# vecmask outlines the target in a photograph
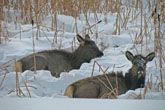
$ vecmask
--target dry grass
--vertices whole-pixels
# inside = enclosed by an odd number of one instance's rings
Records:
[[[16,67],[16,86],[15,91],[14,90],[14,89],[9,91],[8,95],[9,94],[13,92],[15,92],[16,92],[16,96],[20,96],[18,97],[24,96],[25,97],[26,96],[22,89],[21,88],[19,80],[20,78]],[[24,79],[20,73],[21,78],[24,82],[24,85],[27,91],[30,98],[31,98],[31,94],[26,82],[25,83]],[[15,60],[15,66],[16,64],[16,58]]]
[[[108,89],[109,89],[110,92],[109,93],[105,93],[102,97],[101,95],[101,98],[111,98],[116,99],[118,95],[118,79],[116,74],[116,88],[113,87],[109,78],[108,77],[106,72],[109,68],[109,67],[104,70],[103,69],[100,64],[96,61],[95,61],[93,65],[93,67],[91,75],[91,80],[93,77],[93,75],[95,66],[96,64],[99,68],[99,71],[100,69],[103,73],[109,85],[105,84],[104,80],[103,82],[98,76],[97,78],[100,82],[101,83]]]
[[[10,10],[9,6],[10,7],[11,7],[17,12],[21,12],[21,19],[23,19],[23,23],[28,24],[26,23],[30,23],[33,18],[37,24],[41,22],[39,21],[42,21],[42,17],[43,18],[49,14],[51,14],[54,19],[53,22],[56,23],[56,15],[59,14],[67,15],[75,17],[76,18],[83,12],[87,18],[88,16],[89,12],[94,13],[96,17],[96,18],[98,21],[96,13],[98,12],[101,13],[106,13],[113,12],[111,13],[117,12],[117,5],[121,3],[118,3],[122,1],[118,0],[117,1],[111,0],[102,0],[104,1],[96,0],[74,0],[39,0],[26,0],[24,1],[20,0],[14,1],[16,0],[8,0],[10,1],[5,1],[0,4],[4,7],[8,7],[8,13]],[[52,24],[52,28],[54,31],[55,24]],[[115,6],[113,5],[114,3],[115,5]]]
[[[139,15],[141,20],[140,23],[140,29],[135,35],[135,37],[132,36],[131,33],[129,33],[133,43],[134,43],[134,47],[133,45],[132,49],[135,49],[137,53],[141,53],[145,49],[145,50],[152,51],[150,50],[149,50],[148,45],[150,43],[151,37],[151,33],[154,32],[154,50],[159,60],[159,64],[154,66],[158,66],[159,67],[160,77],[160,81],[161,89],[163,89],[163,77],[162,79],[163,70],[162,65],[164,64],[163,60],[164,54],[162,47],[162,39],[164,34],[163,31],[162,33],[163,29],[161,29],[162,25],[164,22],[164,14],[165,10],[163,10],[163,8],[165,5],[162,0],[158,1],[152,1],[152,2],[148,0],[148,10],[151,14],[151,16],[149,17],[146,16],[147,11],[142,8],[143,4],[142,5],[142,0],[138,1],[139,0],[136,0],[136,3],[132,3],[131,12],[135,12],[133,13],[132,14],[132,18],[131,22],[137,24],[137,19]],[[141,45],[141,49],[140,52],[138,51],[137,46],[137,45]],[[148,27],[150,26],[151,26],[149,30]],[[147,48],[144,48],[144,44],[146,47]],[[145,37],[145,41],[144,43],[144,39]],[[132,10],[135,9],[137,10]],[[137,27],[136,25],[135,27]]]

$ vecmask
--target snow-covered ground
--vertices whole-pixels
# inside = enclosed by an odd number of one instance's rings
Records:
[[[109,100],[103,99],[96,100],[94,99],[66,99],[42,98],[32,99],[12,98],[5,98],[7,99],[0,100],[0,106],[1,110],[55,110],[94,110],[109,110],[113,109],[118,110],[164,110],[165,108],[164,103],[165,101],[159,100],[114,100],[116,99],[112,100],[108,99]]]
[[[108,71],[123,71],[124,74],[131,67],[131,63],[127,60],[124,54],[126,50],[130,51],[134,54],[141,54],[144,56],[153,51],[154,51],[154,31],[150,31],[151,38],[147,38],[148,43],[146,46],[146,38],[143,39],[143,45],[134,45],[135,34],[140,32],[140,16],[137,17],[137,24],[134,22],[128,22],[127,28],[126,30],[122,29],[120,35],[112,35],[117,14],[116,13],[107,15],[107,23],[104,22],[104,16],[98,13],[99,20],[103,21],[92,28],[94,33],[98,32],[98,39],[95,34],[90,34],[92,40],[94,40],[100,49],[106,47],[103,52],[104,56],[100,58],[93,59],[90,63],[86,63],[82,64],[81,68],[77,70],[73,70],[69,72],[63,72],[59,78],[52,77],[49,71],[43,70],[37,71],[37,74],[35,74],[31,71],[28,70],[22,73],[18,73],[20,90],[21,89],[25,96],[21,95],[21,99],[18,98],[16,91],[16,72],[11,72],[15,57],[17,60],[32,53],[33,52],[32,43],[32,35],[36,36],[37,29],[35,28],[32,30],[31,24],[21,25],[21,30],[23,31],[20,35],[20,30],[18,27],[16,30],[14,22],[7,24],[7,28],[10,36],[8,41],[0,44],[0,86],[0,104],[2,107],[6,106],[8,110],[14,106],[13,102],[17,103],[22,102],[19,104],[25,103],[29,104],[37,101],[40,106],[41,110],[45,108],[44,103],[51,103],[51,106],[59,107],[63,109],[68,109],[70,103],[77,108],[85,109],[88,108],[103,109],[98,107],[101,103],[103,108],[108,109],[112,107],[118,110],[119,104],[124,107],[124,105],[128,105],[127,109],[132,109],[135,107],[141,109],[141,104],[148,109],[152,110],[157,109],[161,109],[165,108],[161,100],[165,100],[165,90],[161,90],[160,87],[159,58],[157,53],[155,59],[147,64],[146,79],[146,84],[148,79],[150,80],[152,85],[151,89],[147,89],[147,91],[144,95],[144,88],[140,88],[135,90],[131,90],[124,94],[119,96],[118,100],[114,100],[92,99],[93,100],[85,99],[76,99],[78,100],[70,99],[63,95],[67,86],[72,83],[78,80],[91,76],[94,61],[98,62],[104,70],[109,67]],[[35,48],[36,52],[52,49],[57,48],[55,49],[61,48],[67,51],[72,51],[72,40],[76,37],[76,33],[73,30],[75,22],[73,17],[69,16],[61,15],[57,16],[58,29],[62,31],[61,25],[65,23],[64,32],[58,32],[58,43],[53,45],[54,31],[49,30],[44,27],[40,26],[40,35],[38,40],[35,40]],[[77,22],[78,27],[78,31],[82,36],[83,28],[87,28],[85,18],[82,13]],[[49,27],[51,26],[51,16],[47,16],[42,22],[42,25]],[[162,59],[163,63],[162,67],[163,77],[163,83],[165,89],[165,63]],[[92,13],[89,18],[89,22],[91,25],[97,23],[94,20],[94,16]],[[96,64],[94,72],[94,75],[103,74],[99,69],[99,68]],[[165,38],[163,35],[162,41],[163,53],[165,50]],[[136,99],[134,98],[147,99],[151,99],[154,101],[148,100],[144,101],[140,100],[125,100],[128,99]],[[7,68],[9,71],[9,73],[5,74],[4,66],[10,64]],[[30,96],[35,99],[31,99],[23,98]],[[12,104],[11,106],[5,105],[7,102]],[[164,30],[165,26],[163,23],[161,29]],[[150,14],[147,14],[148,19],[151,19]],[[151,25],[149,25],[147,30],[151,30]],[[76,47],[78,47],[78,42],[76,39]],[[28,90],[25,86],[25,82],[27,84]],[[88,101],[90,105],[88,107]],[[19,109],[22,109],[21,105]],[[28,109],[31,109],[30,105]],[[52,103],[55,101],[57,103]],[[7,64],[3,64],[7,62]],[[11,99],[11,97],[15,97]]]

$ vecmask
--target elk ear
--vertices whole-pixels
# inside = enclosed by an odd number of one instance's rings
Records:
[[[84,45],[85,41],[78,33],[77,36],[77,40],[79,41],[80,45]]]
[[[150,61],[152,61],[155,56],[155,54],[156,53],[152,52],[146,56],[145,59],[147,62]]]
[[[131,61],[132,62],[134,58],[133,54],[131,52],[127,51],[126,50],[125,56],[126,54],[127,59]]]
[[[87,33],[85,36],[85,40],[90,40],[90,37]]]

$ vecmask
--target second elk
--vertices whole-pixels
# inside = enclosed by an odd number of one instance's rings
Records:
[[[71,98],[112,98],[117,94],[118,95],[122,94],[131,89],[131,90],[135,90],[137,88],[144,87],[145,82],[146,70],[146,64],[150,61],[152,61],[155,56],[155,53],[153,52],[144,57],[141,55],[136,55],[134,56],[131,52],[127,51],[125,54],[128,60],[132,62],[132,66],[125,75],[124,77],[122,73],[123,72],[116,72],[118,73],[113,72],[106,74],[95,76],[93,77],[80,80],[74,83],[73,83],[67,87],[64,95],[67,96]],[[108,96],[112,96],[112,97],[108,97]],[[114,89],[115,88],[117,89]]]
[[[78,34],[77,35],[77,39],[79,42],[79,46],[75,51],[71,52],[70,52],[63,50],[55,50],[57,49],[52,50],[48,50],[39,52],[35,54],[36,64],[36,69],[39,70],[48,70],[51,72],[52,76],[59,77],[61,73],[61,72],[73,70],[71,69],[79,69],[82,64],[87,62],[88,63],[94,58],[103,56],[103,52],[99,50],[97,46],[93,40],[91,40],[88,34],[85,37],[85,39]],[[16,62],[16,63],[13,68],[13,71],[22,72],[26,70],[34,70],[34,56],[32,53],[31,55],[24,57]]]

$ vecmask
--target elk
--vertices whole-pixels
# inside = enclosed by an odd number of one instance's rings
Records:
[[[52,76],[59,77],[61,72],[73,70],[71,69],[79,69],[82,64],[83,63],[87,62],[87,63],[91,62],[89,61],[94,58],[103,56],[103,52],[100,51],[96,45],[94,41],[91,40],[88,34],[85,37],[85,39],[78,34],[77,35],[77,39],[79,42],[79,46],[76,50],[72,52],[68,52],[64,50],[47,50],[39,52],[35,54],[36,62],[36,70],[48,70],[51,72]],[[30,55],[25,57],[17,61],[13,68],[13,71],[22,72],[26,70],[34,70],[34,55],[32,54]]]
[[[115,89],[116,88],[118,92],[117,96],[118,95],[120,95],[124,93],[129,90],[134,90],[141,87],[144,87],[145,82],[146,68],[146,64],[150,61],[152,61],[155,56],[155,53],[153,52],[144,57],[141,55],[136,55],[134,56],[131,52],[127,51],[126,51],[125,55],[128,60],[132,62],[132,66],[125,74],[125,76],[124,77],[122,72],[112,72],[107,74],[99,75],[91,77],[77,81],[68,86],[65,91],[64,95],[69,97],[72,98],[101,98],[107,94],[111,92],[113,97]]]

